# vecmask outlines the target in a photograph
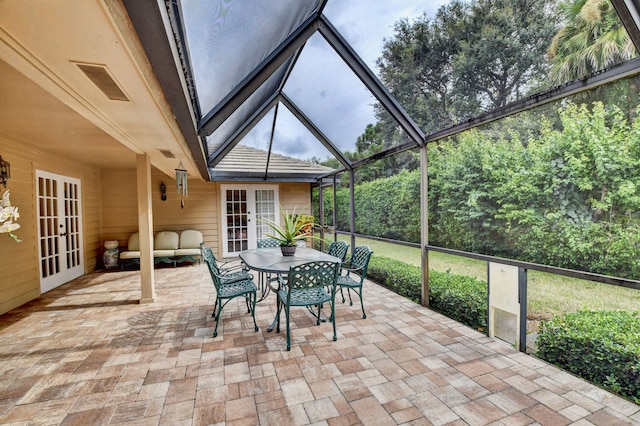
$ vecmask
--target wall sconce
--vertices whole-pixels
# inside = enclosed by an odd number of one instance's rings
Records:
[[[162,183],[161,181],[160,188],[161,200],[164,201],[166,201],[167,196],[166,195],[166,186],[163,181]]]
[[[3,160],[1,156],[0,157],[0,183],[1,181],[5,188],[7,187],[7,182],[11,176],[10,175],[10,163],[7,162]]]

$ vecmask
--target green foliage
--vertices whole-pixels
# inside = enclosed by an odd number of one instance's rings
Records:
[[[429,275],[429,298],[430,308],[477,330],[486,332],[488,305],[487,284],[472,277],[457,275],[430,270]],[[375,256],[371,259],[368,271],[368,278],[413,301],[419,303],[421,299],[421,268],[395,260],[379,256]]]
[[[427,134],[487,109],[496,108],[530,93],[533,88],[539,86],[546,76],[546,51],[557,29],[557,15],[546,0],[482,0],[468,1],[454,0],[440,7],[433,19],[426,15],[412,22],[402,19],[395,24],[393,37],[385,41],[382,54],[377,63],[383,82]],[[398,140],[399,135],[394,130],[397,126],[379,106],[376,111],[378,120],[384,124],[381,128],[386,131],[387,143]]]
[[[487,283],[472,277],[452,274],[448,272],[441,272],[429,270],[429,300],[431,308],[475,329],[487,333],[488,302]]]
[[[413,242],[420,242],[420,196],[419,171],[411,172],[403,171],[396,175],[385,179],[379,179],[356,186],[355,191],[355,199],[356,211],[355,226],[356,232],[381,237]]]
[[[551,80],[558,85],[590,74],[636,56],[635,47],[618,16],[614,7],[609,1],[568,0],[563,2],[559,6],[559,11],[565,18],[566,24],[556,35],[548,50],[551,65],[550,76]]]
[[[537,356],[564,369],[633,400],[640,404],[640,311],[633,312],[617,311],[579,311],[560,316],[542,323],[537,342],[538,349]]]
[[[409,171],[404,170],[398,174],[387,178],[383,178],[357,185],[354,190],[354,194],[356,206],[356,221],[355,228],[358,233],[410,242],[420,242],[420,177],[419,170]],[[350,196],[348,188],[337,190],[336,200],[337,206],[337,229],[342,230],[350,230]],[[328,190],[324,195],[325,224],[332,224],[333,208],[333,194]],[[318,206],[318,194],[314,192],[313,197],[314,206]]]
[[[640,122],[628,123],[624,114],[616,107],[595,103],[590,107],[568,103],[559,112],[560,126],[554,126],[542,117],[539,132],[522,141],[521,133],[472,130],[430,149],[429,174],[430,244],[573,269],[637,279],[640,273],[640,219]]]
[[[296,213],[295,207],[291,213],[281,208],[282,221],[282,225],[269,219],[263,218],[259,220],[267,224],[274,232],[273,234],[265,234],[266,236],[279,241],[281,246],[296,246],[297,241],[309,238],[316,238],[311,233],[311,229],[315,224],[312,222],[313,216],[310,216]]]
[[[421,268],[395,260],[384,257],[376,256],[371,257],[367,274],[367,278],[417,303],[421,302]]]

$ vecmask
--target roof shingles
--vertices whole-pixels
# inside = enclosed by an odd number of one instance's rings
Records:
[[[241,179],[251,180],[257,178],[264,179],[267,162],[267,152],[259,149],[238,144],[211,170],[212,180],[229,179],[232,175],[234,180]],[[269,161],[267,180],[278,180],[294,178],[306,178],[303,180],[315,181],[317,177],[331,173],[333,169],[322,165],[278,154],[272,152]]]

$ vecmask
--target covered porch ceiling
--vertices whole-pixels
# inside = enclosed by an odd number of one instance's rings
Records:
[[[50,2],[26,1],[0,3],[0,130],[3,138],[27,150],[41,151],[51,155],[52,161],[69,161],[95,168],[135,168],[137,154],[147,154],[155,168],[169,175],[173,174],[181,158],[191,177],[200,177],[206,170],[201,145],[190,146],[184,130],[178,124],[121,2],[117,1]]]

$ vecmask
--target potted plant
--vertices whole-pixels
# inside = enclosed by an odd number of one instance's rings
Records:
[[[9,198],[10,196],[10,191],[6,190],[2,196],[0,203],[0,233],[8,233],[9,236],[17,242],[21,242],[22,241],[12,232],[22,227],[21,225],[15,222],[20,216],[17,206],[12,206]]]
[[[319,238],[312,235],[312,230],[314,225],[313,221],[313,216],[305,215],[296,213],[296,207],[291,213],[281,208],[282,220],[282,225],[274,221],[267,219],[259,219],[268,225],[274,232],[273,234],[265,234],[266,236],[276,240],[280,243],[281,251],[284,256],[291,256],[295,254],[298,241],[304,240],[308,238]]]

